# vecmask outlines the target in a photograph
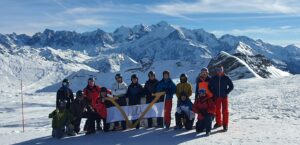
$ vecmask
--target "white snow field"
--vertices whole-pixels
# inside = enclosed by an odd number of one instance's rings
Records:
[[[0,145],[12,144],[29,145],[65,145],[69,144],[76,145],[110,145],[114,144],[123,145],[148,145],[156,145],[161,144],[165,145],[184,144],[190,145],[203,144],[247,144],[251,145],[256,144],[277,144],[281,145],[285,144],[292,145],[300,145],[300,90],[299,85],[300,79],[300,75],[295,75],[282,78],[264,79],[254,78],[234,81],[235,89],[230,95],[230,120],[229,131],[225,133],[221,132],[220,129],[212,131],[212,136],[206,137],[202,134],[198,134],[193,130],[187,132],[183,130],[179,131],[152,128],[150,129],[130,130],[119,132],[110,132],[106,133],[100,132],[94,135],[86,136],[82,134],[74,137],[67,137],[59,140],[51,138],[51,121],[47,115],[54,109],[55,97],[55,93],[24,93],[25,103],[25,133],[22,133],[20,99],[19,88],[13,89],[10,88],[11,91],[3,91],[7,88],[1,88],[0,111]],[[172,113],[174,118],[176,101],[174,96],[173,112]],[[172,126],[174,126],[175,122],[173,117]]]

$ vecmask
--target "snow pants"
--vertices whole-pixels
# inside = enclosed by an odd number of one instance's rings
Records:
[[[165,100],[164,113],[164,118],[165,126],[170,127],[171,121],[171,116],[172,104],[172,100]]]
[[[216,123],[221,126],[224,125],[224,126],[228,126],[229,120],[229,114],[228,101],[228,97],[217,97],[215,98],[216,108]]]

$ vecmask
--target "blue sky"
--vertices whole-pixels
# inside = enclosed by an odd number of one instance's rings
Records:
[[[171,24],[180,26],[192,29],[201,28],[213,33],[218,37],[224,34],[241,35],[245,35],[257,39],[261,39],[267,42],[280,45],[295,44],[300,47],[300,0],[203,0],[146,0],[0,0],[0,16],[1,20],[0,25],[0,33],[5,34],[15,32],[19,34],[23,33],[31,35],[47,28],[58,30],[74,30],[78,32],[92,31],[98,28],[111,32],[122,25],[131,27],[134,25],[143,23],[151,25],[163,20]]]

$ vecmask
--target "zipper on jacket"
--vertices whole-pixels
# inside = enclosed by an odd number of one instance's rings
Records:
[[[221,78],[219,75],[219,97],[221,97],[220,94],[220,88],[221,90],[220,86]]]

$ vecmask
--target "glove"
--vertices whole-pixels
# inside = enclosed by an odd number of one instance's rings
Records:
[[[195,117],[195,113],[191,111],[189,113],[189,120],[193,120]]]
[[[182,111],[180,107],[177,107],[177,111],[175,112],[180,113],[182,112]]]
[[[165,90],[166,94],[171,94],[171,88],[166,88]]]
[[[200,112],[199,113],[203,115],[204,116],[206,116],[208,114],[207,110],[203,109],[202,109],[198,111]]]

